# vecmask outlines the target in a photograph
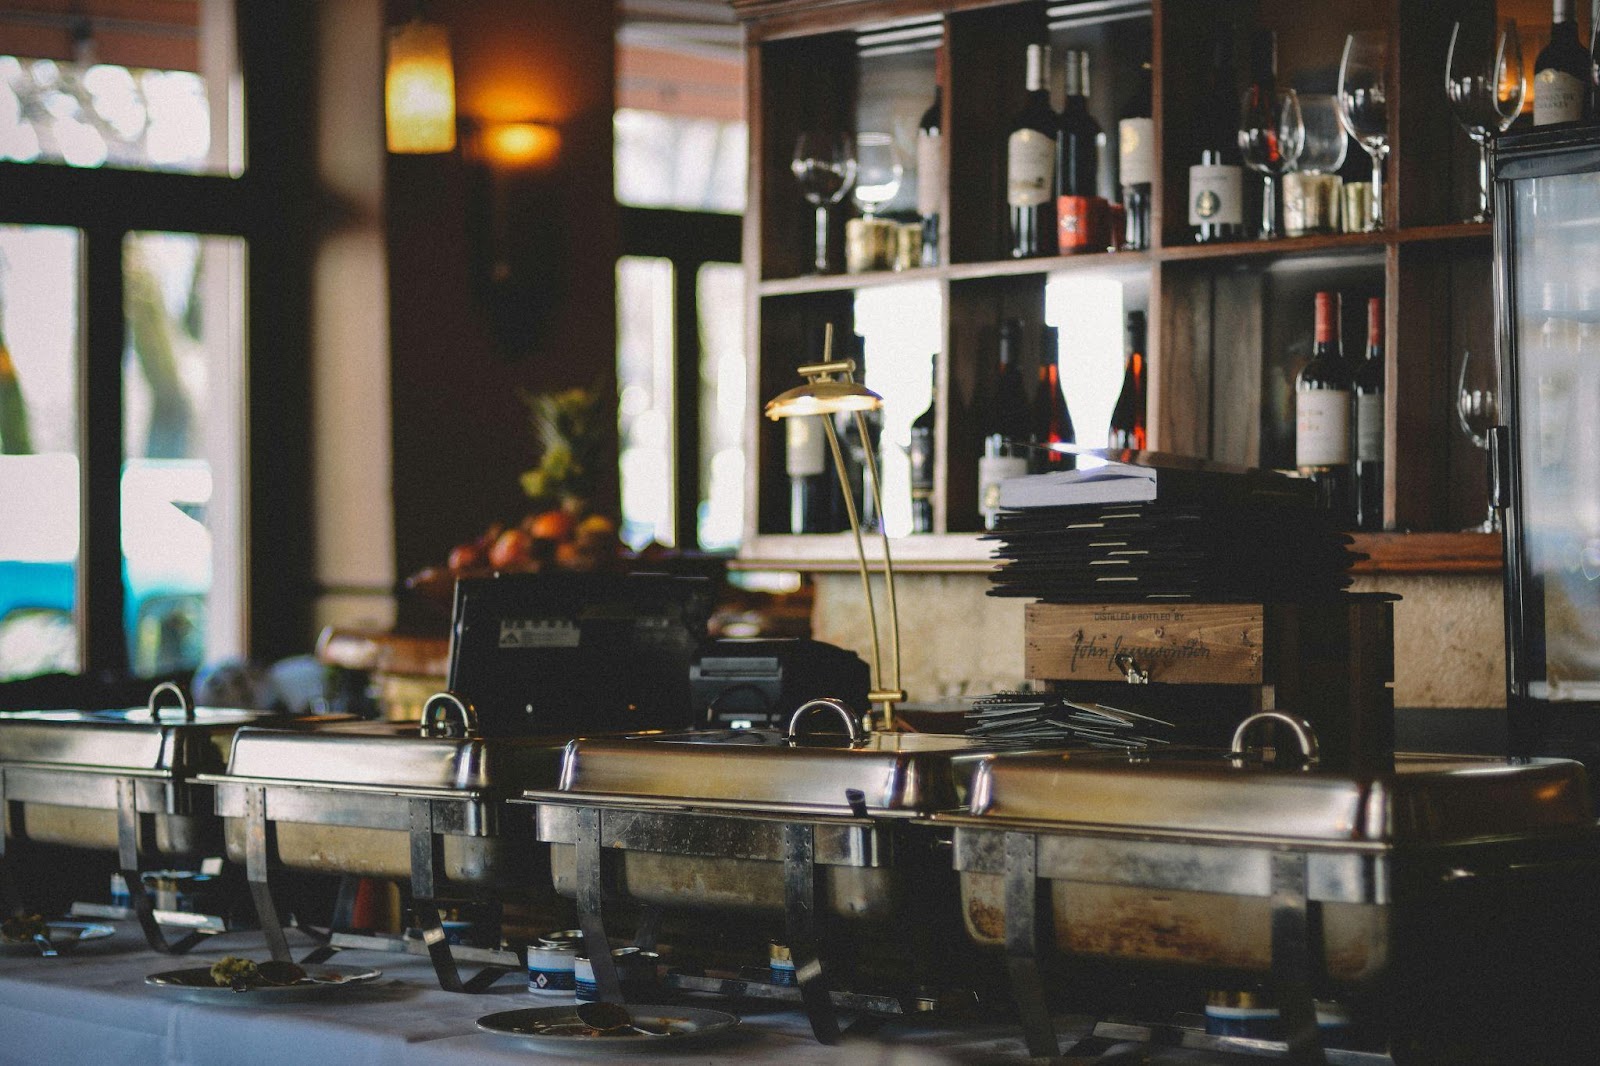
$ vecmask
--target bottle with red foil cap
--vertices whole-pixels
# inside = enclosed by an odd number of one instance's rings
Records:
[[[1295,449],[1297,470],[1317,485],[1321,504],[1341,527],[1353,526],[1354,512],[1351,465],[1352,376],[1340,350],[1337,295],[1324,290],[1315,296],[1315,336],[1312,357],[1297,376],[1295,401],[1296,419]]]
[[[1383,340],[1382,300],[1374,296],[1367,301],[1367,338],[1365,356],[1356,367],[1353,376],[1355,415],[1354,479],[1355,483],[1356,529],[1374,531],[1383,529],[1385,347]]]

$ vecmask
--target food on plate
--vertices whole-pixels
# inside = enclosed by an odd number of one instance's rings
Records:
[[[15,916],[0,923],[0,938],[9,943],[31,943],[35,936],[48,933],[48,924],[39,914],[23,916]]]

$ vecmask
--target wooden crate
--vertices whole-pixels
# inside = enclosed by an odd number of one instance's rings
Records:
[[[1344,596],[1316,603],[1218,604],[1029,604],[1025,616],[1025,676],[1070,693],[1072,685],[1122,680],[1129,665],[1155,686],[1245,686],[1255,691],[1254,705],[1281,710],[1306,718],[1316,730],[1322,746],[1322,765],[1336,769],[1380,768],[1393,760],[1393,596],[1369,594]]]

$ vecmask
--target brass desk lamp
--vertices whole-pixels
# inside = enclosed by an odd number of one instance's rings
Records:
[[[901,666],[898,618],[890,543],[882,523],[883,507],[877,464],[864,413],[882,408],[883,398],[854,380],[854,360],[832,361],[833,324],[825,326],[823,362],[798,367],[798,372],[807,382],[784,392],[764,405],[766,417],[775,421],[792,417],[820,416],[843,495],[854,542],[870,626],[873,660],[873,688],[868,697],[869,703],[882,706],[881,728],[892,729],[894,704],[905,702],[906,694],[901,688]],[[889,616],[890,659],[892,670],[886,682],[877,614],[858,512],[831,415],[838,413],[852,413],[862,442],[865,469],[864,482],[870,486],[877,514],[883,549],[882,571]]]

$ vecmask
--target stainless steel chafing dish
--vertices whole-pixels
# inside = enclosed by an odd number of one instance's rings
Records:
[[[954,857],[966,930],[979,945],[1005,946],[1033,1055],[1058,1053],[1037,982],[1035,953],[1054,954],[1067,965],[1094,960],[1159,966],[1245,987],[1254,979],[1275,986],[1290,1033],[1315,1034],[1310,993],[1382,987],[1392,1007],[1420,989],[1448,986],[1452,969],[1494,967],[1519,974],[1539,965],[1527,952],[1552,951],[1562,939],[1593,943],[1592,906],[1564,913],[1558,904],[1600,888],[1600,845],[1583,768],[1574,761],[1396,754],[1393,772],[1357,775],[1270,766],[1242,755],[1245,731],[1261,718],[1290,719],[1270,711],[1241,724],[1232,752],[1176,752],[1089,761],[1048,755],[1000,756],[984,762],[973,779],[970,812],[935,819],[954,828]],[[1293,723],[1310,750],[1315,746],[1303,723]]]
[[[633,739],[573,741],[566,750],[558,787],[523,794],[537,809],[537,838],[549,843],[553,881],[559,894],[575,897],[587,940],[605,943],[604,907],[624,899],[652,907],[784,916],[806,1006],[819,1039],[833,1040],[832,996],[820,962],[809,973],[804,958],[817,956],[818,925],[832,920],[884,922],[917,912],[919,922],[930,926],[954,897],[948,854],[937,848],[936,833],[921,816],[963,804],[969,778],[991,746],[960,736],[884,733],[861,736],[851,713],[833,701],[815,701],[797,711],[787,735],[745,731]],[[850,731],[834,746],[808,743],[799,726],[821,706],[838,711]],[[596,984],[602,999],[619,997],[615,973],[601,973],[607,960],[596,959]]]
[[[0,806],[4,812],[4,839],[117,851],[124,878],[137,890],[141,860],[194,858],[221,851],[221,823],[214,817],[211,791],[198,775],[223,768],[231,739],[240,728],[256,723],[307,726],[326,719],[292,719],[269,712],[190,706],[177,686],[165,682],[154,689],[146,708],[90,711],[29,711],[0,714]],[[145,892],[130,893],[135,912],[151,945],[160,951],[181,952],[199,941],[199,933],[168,943],[156,921]],[[169,695],[177,706],[162,706]]]
[[[216,810],[223,819],[228,857],[243,864],[274,958],[289,957],[269,885],[270,870],[279,867],[409,880],[423,937],[422,946],[432,958],[442,986],[453,991],[480,991],[521,963],[510,952],[452,948],[445,943],[435,900],[446,891],[527,895],[548,880],[541,849],[531,847],[530,811],[506,808],[505,800],[530,788],[555,785],[566,738],[478,737],[470,705],[446,692],[428,700],[421,729],[377,722],[306,735],[267,729],[243,729],[235,737],[226,773],[203,775],[200,780],[216,789]],[[489,963],[479,974],[463,982],[455,960]],[[374,946],[371,939],[334,935],[330,947]],[[411,951],[407,942],[382,941],[381,946]]]

